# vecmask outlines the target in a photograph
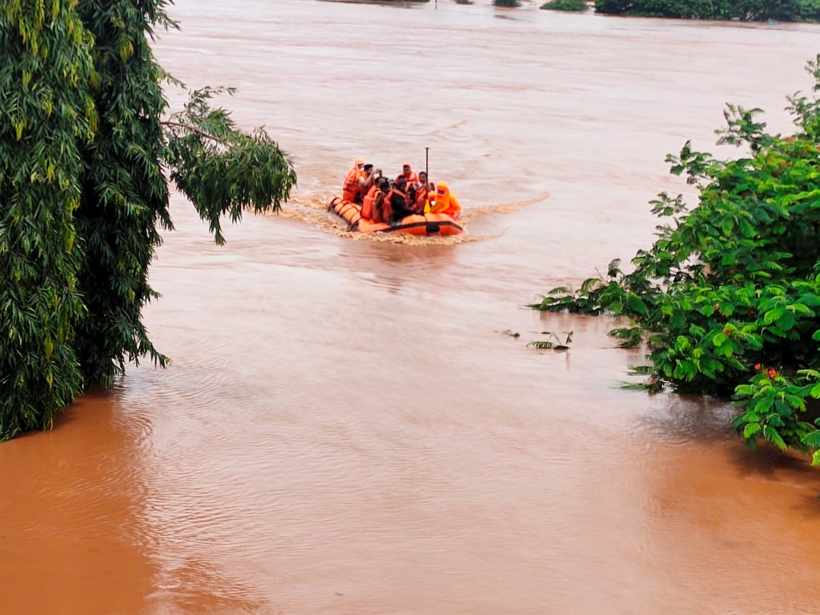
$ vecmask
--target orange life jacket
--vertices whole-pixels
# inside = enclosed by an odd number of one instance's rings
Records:
[[[361,214],[363,218],[377,222],[379,221],[379,213],[376,208],[378,197],[382,195],[382,194],[378,187],[374,185],[369,190],[363,201],[363,205],[361,210]]]
[[[359,178],[361,173],[358,168],[353,167],[347,174],[344,181],[342,192],[342,200],[349,202],[355,202],[359,192]]]

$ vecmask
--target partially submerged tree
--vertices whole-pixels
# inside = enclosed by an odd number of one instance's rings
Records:
[[[668,384],[681,391],[739,397],[743,410],[734,424],[748,442],[763,438],[782,449],[790,447],[813,452],[813,462],[820,465],[820,327],[820,83],[820,55],[807,66],[815,80],[814,97],[797,95],[788,99],[798,132],[788,137],[766,133],[766,124],[757,120],[760,111],[729,106],[726,113],[728,127],[720,132],[720,142],[747,147],[751,155],[723,162],[686,144],[678,157],[669,156],[673,172],[699,187],[700,204],[689,212],[682,198],[662,194],[652,203],[655,214],[670,221],[658,226],[658,238],[648,250],[640,250],[632,260],[634,270],[624,274],[617,259],[610,264],[607,275],[586,280],[576,292],[563,288],[554,289],[535,307],[542,310],[597,314],[605,312],[632,317],[636,326],[616,329],[611,333],[622,339],[624,346],[649,345],[652,364],[643,371],[649,375],[648,389],[657,390]]]
[[[193,92],[184,110],[169,117],[162,84],[182,85],[167,76],[155,60],[150,43],[157,28],[176,27],[165,12],[168,0],[54,0],[46,10],[43,0],[12,0],[0,9],[0,51],[5,59],[0,68],[0,268],[4,280],[0,289],[0,440],[34,428],[49,428],[55,414],[89,385],[110,386],[127,364],[147,356],[161,366],[168,361],[153,345],[140,318],[143,306],[157,296],[148,283],[148,268],[161,239],[160,230],[172,228],[166,174],[189,199],[222,244],[220,218],[224,213],[237,222],[247,208],[257,212],[279,209],[297,181],[292,163],[263,129],[248,134],[237,128],[226,109],[210,107],[213,96],[231,91],[207,88]]]
[[[148,267],[161,240],[160,228],[172,229],[168,206],[168,189],[162,166],[164,136],[161,121],[166,105],[161,86],[162,70],[155,62],[148,37],[155,27],[169,24],[159,2],[80,0],[78,10],[85,26],[94,37],[95,78],[89,84],[100,118],[100,129],[84,152],[86,164],[81,205],[76,218],[85,253],[80,274],[81,288],[88,313],[80,326],[76,344],[86,382],[109,386],[129,361],[137,361],[145,355],[164,366],[166,359],[154,348],[141,321],[141,308],[156,295],[148,283]]]
[[[0,437],[6,438],[31,429],[50,427],[57,410],[74,399],[82,380],[75,350],[75,328],[85,312],[78,290],[77,273],[82,259],[74,215],[80,204],[83,168],[80,147],[93,137],[97,117],[86,86],[92,74],[91,37],[84,29],[69,0],[50,2],[47,12],[43,4],[12,0],[0,6],[0,48],[3,57],[0,73]]]

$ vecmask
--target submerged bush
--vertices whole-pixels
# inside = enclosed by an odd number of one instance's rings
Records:
[[[666,221],[658,227],[656,243],[633,258],[634,271],[624,273],[618,260],[611,262],[607,275],[586,280],[576,292],[563,288],[553,289],[536,308],[543,310],[599,314],[605,312],[632,317],[635,326],[613,330],[626,347],[646,342],[651,350],[648,389],[657,390],[668,384],[680,391],[739,397],[744,406],[734,425],[748,441],[762,437],[778,446],[814,451],[814,463],[820,463],[820,435],[816,401],[820,394],[820,98],[820,56],[807,67],[815,79],[815,96],[794,95],[788,101],[798,132],[788,137],[766,133],[766,124],[757,119],[761,110],[727,106],[727,128],[720,131],[720,142],[747,147],[751,155],[723,162],[686,144],[678,156],[668,156],[672,171],[698,187],[700,204],[689,212],[681,196],[671,197],[663,192],[652,204],[652,212]]]
[[[586,0],[552,0],[544,4],[539,8],[546,10],[575,11],[584,11],[588,8]]]

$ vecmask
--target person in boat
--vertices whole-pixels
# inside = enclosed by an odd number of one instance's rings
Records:
[[[436,186],[434,201],[431,205],[430,212],[438,214],[446,214],[455,220],[460,217],[462,209],[458,199],[450,192],[449,187],[445,182],[439,182]]]
[[[391,188],[391,183],[389,179],[385,177],[380,177],[378,181],[378,192],[374,201],[374,222],[384,222],[389,221],[389,212],[386,211],[386,198]]]
[[[363,204],[363,199],[374,185],[376,176],[373,165],[374,164],[366,163],[363,166],[358,178],[358,188],[356,197],[353,202],[359,204]]]
[[[414,208],[417,213],[423,215],[429,207],[429,197],[431,188],[426,171],[421,171],[418,175],[418,184],[415,190]]]
[[[407,191],[407,182],[401,175],[394,183],[385,197],[383,207],[383,221],[393,225],[402,219],[414,213],[408,201]]]
[[[361,211],[361,216],[366,220],[377,223],[383,221],[383,204],[384,198],[390,188],[389,181],[380,175],[377,170],[374,181],[363,201],[363,205]]]
[[[359,180],[363,171],[364,161],[357,159],[354,163],[352,168],[348,172],[345,177],[342,190],[342,200],[348,202],[355,202],[358,195],[359,187]]]
[[[419,179],[415,172],[413,172],[411,164],[407,162],[403,164],[401,176],[399,174],[399,178],[403,177],[406,183],[407,188],[415,185],[418,183]]]

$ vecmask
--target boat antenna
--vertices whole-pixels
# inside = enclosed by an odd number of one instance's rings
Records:
[[[429,152],[430,148],[426,146],[425,151],[426,149],[425,158],[425,170],[427,178],[427,179],[428,184],[430,180],[429,169]]]

